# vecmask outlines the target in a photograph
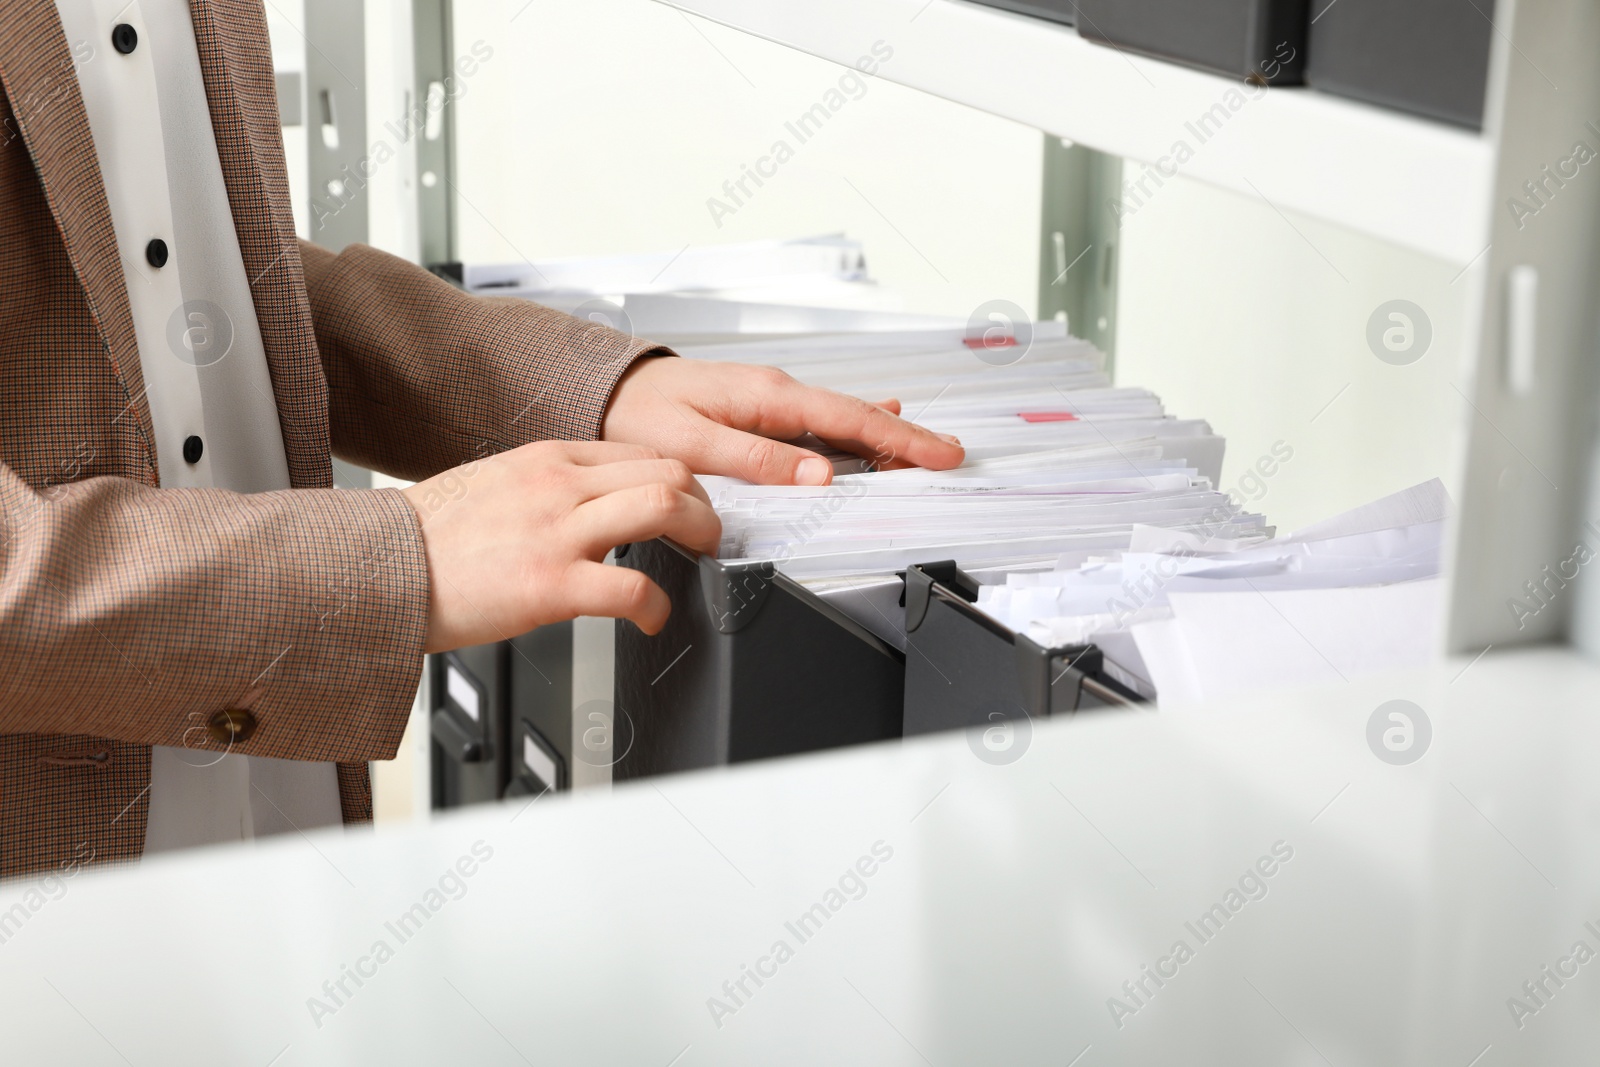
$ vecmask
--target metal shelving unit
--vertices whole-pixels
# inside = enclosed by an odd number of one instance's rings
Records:
[[[1600,292],[1600,180],[1588,165],[1558,185],[1545,176],[1581,140],[1600,153],[1600,8],[1583,0],[1499,0],[1481,133],[1299,88],[1253,86],[1085,41],[1070,28],[956,0],[817,0],[801,7],[777,0],[660,0],[678,9],[844,65],[883,40],[895,50],[877,76],[1031,125],[1045,140],[1040,244],[1039,315],[1066,314],[1075,332],[1115,353],[1120,236],[1103,203],[1168,159],[1178,138],[1198,146],[1179,174],[1265,202],[1284,216],[1322,220],[1447,263],[1466,297],[1454,393],[1438,398],[1456,409],[1454,485],[1461,487],[1449,555],[1445,654],[1469,656],[1510,645],[1571,640],[1600,655],[1600,597],[1589,574],[1570,581],[1574,545],[1582,533],[1600,555],[1600,523],[1585,527],[1600,499],[1585,491],[1593,464],[1600,357],[1594,295]],[[419,215],[425,263],[454,257],[449,231],[450,122],[446,105],[436,139],[418,149]],[[449,62],[450,0],[415,0],[418,99]],[[1521,620],[1510,608],[1533,585],[1549,590],[1552,570],[1563,576],[1552,609]],[[1512,213],[1512,204],[1529,202],[1528,182],[1547,187],[1538,211]],[[1222,372],[1248,376],[1255,355],[1243,354]],[[1226,112],[1201,143],[1199,120]],[[1572,615],[1598,623],[1568,633]]]
[[[677,8],[847,66],[880,39],[895,50],[877,76],[1023,123],[1104,153],[1147,165],[1168,157],[1178,139],[1190,140],[1195,154],[1179,172],[1241,193],[1263,196],[1281,208],[1324,218],[1463,265],[1487,244],[1488,217],[1480,210],[1492,189],[1496,155],[1492,137],[1301,89],[1266,89],[1091,43],[1070,27],[973,4],[940,0],[812,0],[804,5],[771,0],[661,0]],[[1203,125],[1200,120],[1220,104],[1226,113]]]
[[[1091,43],[1064,26],[955,0],[816,0],[799,6],[775,0],[661,0],[679,9],[835,62],[849,64],[876,40],[895,49],[878,76],[1036,127],[1049,135],[1126,161],[1126,181],[1169,159],[1180,138],[1196,148],[1179,174],[1266,201],[1281,212],[1325,220],[1456,265],[1468,294],[1468,339],[1461,357],[1460,418],[1456,446],[1463,490],[1451,548],[1447,651],[1472,654],[1491,646],[1565,639],[1569,610],[1545,611],[1521,621],[1508,605],[1571,556],[1585,518],[1595,430],[1597,320],[1593,301],[1600,288],[1600,178],[1582,172],[1556,183],[1545,168],[1572,157],[1577,140],[1600,151],[1599,7],[1581,0],[1499,0],[1483,131],[1478,133],[1303,89],[1254,86]],[[1585,616],[1596,616],[1593,580],[1581,581],[1562,595]],[[1560,204],[1559,219],[1542,219],[1511,209],[1517,200],[1538,208]],[[1529,181],[1543,184],[1543,201],[1529,201]]]

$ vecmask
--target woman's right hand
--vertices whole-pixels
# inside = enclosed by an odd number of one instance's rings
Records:
[[[722,524],[687,466],[643,446],[603,442],[537,442],[466,464],[401,490],[420,517],[430,580],[430,609],[426,651],[435,652],[507,639],[542,625],[582,616],[626,617],[647,633],[659,633],[672,608],[664,592],[641,572],[600,562],[611,548],[664,535],[693,550],[715,554]]]

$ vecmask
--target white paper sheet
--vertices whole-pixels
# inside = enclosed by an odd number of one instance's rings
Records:
[[[1288,591],[1175,594],[1169,599],[1202,696],[1209,701],[1225,700],[1246,692],[1344,681],[1354,677],[1423,665],[1439,651],[1441,636],[1442,582],[1436,579],[1385,586]]]

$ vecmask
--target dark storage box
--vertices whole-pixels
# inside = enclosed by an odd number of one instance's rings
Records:
[[[1097,708],[1130,706],[1142,702],[1138,694],[1107,675],[1101,651],[1092,644],[1045,648],[974,608],[978,587],[951,562],[914,565],[906,574],[906,611],[907,643],[905,683],[904,732],[906,736],[1039,718]]]
[[[1039,18],[1071,25],[1075,22],[1077,4],[1076,0],[976,0],[981,4]]]
[[[508,796],[533,795],[570,788],[570,768],[572,756],[573,623],[567,622],[540,627],[509,642],[510,711],[509,719],[509,783],[505,791]]]
[[[660,540],[619,548],[616,563],[642,571],[658,583],[672,601],[673,612],[662,633],[647,637],[629,622],[617,623],[615,688],[618,749],[627,748],[613,765],[613,778],[620,780],[900,737],[905,663],[900,652],[768,564],[726,565]]]
[[[496,800],[504,796],[531,795],[569,787],[572,681],[572,623],[541,627],[516,639],[466,648],[430,657],[431,807],[440,810]]]
[[[500,799],[508,780],[507,726],[509,689],[508,644],[503,642],[465,648],[430,658],[431,805],[435,810]]]
[[[1306,81],[1317,89],[1470,127],[1482,127],[1494,10],[1493,0],[1336,0],[1313,0],[1314,23],[1310,27]]]
[[[1224,74],[1274,85],[1293,85],[1302,83],[1306,51],[1306,30],[1309,16],[1307,0],[1076,0],[1079,35],[1087,39]]]
[[[505,797],[535,797],[571,788],[567,759],[546,739],[546,735],[526,719],[520,718],[512,722],[511,754],[512,772],[510,782],[505,791]]]

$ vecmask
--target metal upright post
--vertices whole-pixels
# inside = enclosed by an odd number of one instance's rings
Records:
[[[366,96],[365,12],[363,0],[314,0],[305,4],[304,21],[306,43],[305,104],[309,194],[308,239],[335,252],[350,244],[369,241],[369,215]],[[347,488],[370,488],[371,472],[335,459],[335,484]],[[280,100],[285,87],[280,79]]]
[[[422,104],[424,115],[422,135],[417,143],[419,234],[423,265],[434,267],[457,262],[454,207],[454,105],[444,89],[454,63],[452,0],[413,0],[413,38],[415,50],[414,98]]]
[[[364,0],[316,0],[305,5],[306,67],[310,209],[309,239],[334,251],[368,239],[367,152],[365,26]]]
[[[1121,179],[1121,159],[1045,134],[1044,142],[1038,318],[1049,319],[1065,313],[1070,333],[1090,341],[1106,353],[1109,372],[1115,353],[1117,273],[1120,237],[1117,222],[1108,205],[1116,197]]]

